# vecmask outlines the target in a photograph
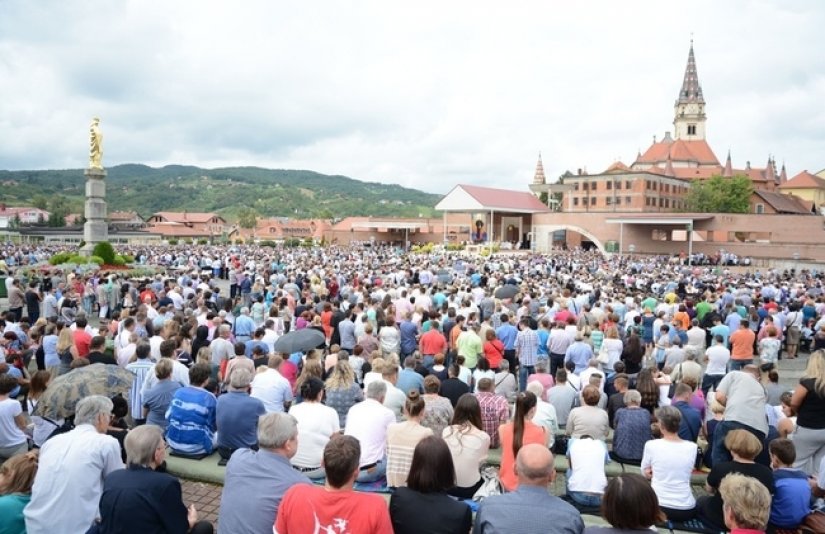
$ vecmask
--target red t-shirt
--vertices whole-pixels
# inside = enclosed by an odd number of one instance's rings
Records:
[[[385,534],[393,531],[387,505],[384,499],[378,495],[351,491],[329,491],[322,487],[312,485],[298,484],[289,489],[280,503],[274,529],[274,534],[302,534],[316,532],[333,532],[343,534]]]
[[[504,346],[502,342],[497,339],[492,339],[494,340],[484,342],[483,348],[484,356],[488,360],[491,369],[498,369],[503,358]]]
[[[440,353],[446,353],[446,348],[447,346],[445,337],[438,330],[430,330],[421,336],[420,343],[421,353],[424,355],[434,355]]]
[[[79,328],[73,332],[74,342],[80,357],[86,357],[90,351],[91,335],[84,330]]]

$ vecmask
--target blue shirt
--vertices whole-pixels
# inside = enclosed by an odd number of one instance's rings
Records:
[[[402,353],[407,354],[412,354],[417,349],[418,345],[416,338],[417,334],[417,328],[415,324],[409,321],[404,321],[400,323],[400,341]]]
[[[149,409],[146,419],[146,424],[153,424],[159,426],[166,431],[167,426],[166,413],[176,390],[181,388],[181,384],[170,379],[160,381],[148,390],[143,396],[143,406]]]
[[[808,482],[807,476],[803,471],[789,468],[781,468],[774,471],[775,491],[771,505],[770,524],[783,529],[793,529],[798,527],[810,511],[811,489]]]
[[[588,367],[589,360],[593,358],[593,352],[591,347],[582,341],[576,341],[568,347],[565,356],[565,362],[569,361],[573,361],[575,365],[574,374],[578,375]]]
[[[222,494],[219,513],[218,534],[258,534],[271,531],[283,496],[288,489],[296,484],[312,483],[307,477],[292,468],[287,458],[279,454],[264,449],[257,451],[246,449],[239,449],[231,457],[226,467],[224,488]]]
[[[699,430],[701,426],[701,416],[698,410],[692,407],[686,401],[677,401],[671,405],[678,409],[682,416],[678,434],[681,439],[689,441],[696,442],[699,435]]]
[[[214,437],[216,426],[216,410],[217,400],[213,394],[201,388],[190,386],[176,390],[167,413],[168,427],[166,439],[171,449],[188,454],[212,453]]]
[[[505,350],[514,350],[518,331],[516,327],[509,323],[501,326],[496,330],[496,335],[501,342],[503,343]]]
[[[710,330],[711,335],[714,336],[719,335],[723,337],[723,343],[726,348],[730,348],[729,347],[728,339],[730,335],[730,330],[727,325],[721,324],[713,326]]]
[[[253,355],[253,350],[255,346],[260,346],[263,350],[263,355],[266,356],[269,352],[269,346],[265,343],[259,340],[252,339],[245,342],[245,355],[251,359]]]
[[[536,331],[539,340],[538,353],[539,358],[549,358],[549,355],[547,347],[547,342],[549,338],[549,331],[542,328]]]
[[[489,497],[481,502],[473,527],[473,534],[496,534],[508,532],[517,532],[521,534],[544,534],[550,531],[557,534],[581,534],[585,528],[580,513],[573,506],[556,497],[549,494],[546,488],[533,486],[520,485],[514,492]]]
[[[254,332],[256,328],[254,322],[251,317],[242,314],[235,319],[233,326],[233,332],[235,336],[251,336]]]
[[[216,418],[218,430],[218,445],[232,449],[252,447],[257,444],[257,426],[258,418],[266,413],[262,400],[248,396],[250,395],[243,391],[231,391],[218,397]]]
[[[404,369],[399,372],[397,381],[395,385],[400,390],[406,395],[407,395],[409,391],[414,389],[423,394],[424,379],[420,374],[411,369]]]

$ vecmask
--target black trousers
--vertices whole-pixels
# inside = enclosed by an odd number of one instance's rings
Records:
[[[504,358],[508,361],[510,369],[509,369],[512,374],[516,375],[517,360],[516,359],[516,352],[514,348],[510,350],[504,350]]]

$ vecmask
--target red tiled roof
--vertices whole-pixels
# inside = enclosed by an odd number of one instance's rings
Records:
[[[177,212],[161,211],[153,214],[152,217],[160,217],[169,222],[192,223],[205,223],[210,221],[214,217],[223,218],[216,214],[209,212],[205,213],[197,212]]]
[[[810,173],[806,170],[801,172],[783,184],[779,185],[779,189],[825,189],[825,179]]]
[[[653,143],[641,157],[637,158],[636,163],[650,163],[665,162],[669,156],[672,161],[679,162],[685,161],[696,162],[700,164],[708,164],[719,165],[719,162],[709,145],[705,140],[698,140],[688,141],[679,139],[675,141],[662,141]]]
[[[113,211],[108,214],[109,221],[114,221],[118,220],[122,221],[129,221],[140,217],[136,212],[130,211]]]
[[[531,193],[469,185],[457,185],[485,207],[503,210],[511,209],[516,210],[526,210],[549,211],[547,207],[535,196]]]
[[[201,227],[197,227],[193,228],[179,223],[156,223],[151,225],[145,230],[148,232],[158,234],[167,237],[210,237],[210,233]]]
[[[763,200],[773,208],[777,213],[790,214],[811,214],[811,208],[808,204],[798,197],[789,194],[785,194],[760,190],[757,190],[752,193]]]
[[[608,174],[612,173],[625,172],[629,170],[629,167],[620,161],[616,161],[607,168],[602,174]]]

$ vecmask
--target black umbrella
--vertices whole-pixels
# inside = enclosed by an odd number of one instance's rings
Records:
[[[325,343],[326,339],[324,333],[312,328],[305,328],[290,332],[278,338],[274,344],[274,351],[287,354],[309,350],[317,347]]]
[[[506,284],[498,288],[497,288],[494,294],[495,298],[502,299],[511,299],[516,296],[519,290],[517,286],[510,284]]]

